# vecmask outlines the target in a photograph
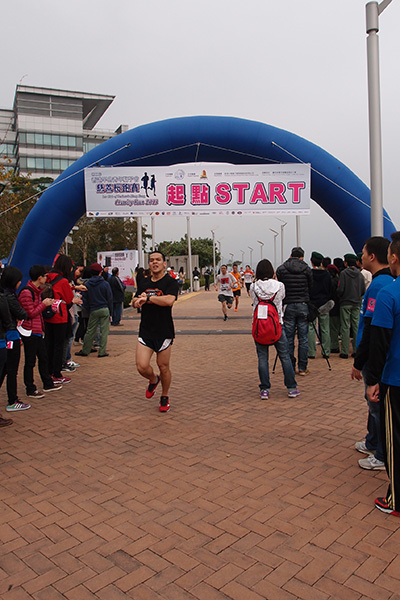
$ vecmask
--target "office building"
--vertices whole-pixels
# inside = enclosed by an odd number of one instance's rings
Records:
[[[11,160],[10,166],[23,175],[30,173],[35,177],[48,177],[55,178],[81,156],[102,142],[129,129],[127,125],[121,125],[114,131],[95,129],[95,126],[113,101],[115,96],[70,91],[21,85],[17,85],[15,95],[13,109],[0,109],[0,162]]]

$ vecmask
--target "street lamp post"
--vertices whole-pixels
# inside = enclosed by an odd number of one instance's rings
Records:
[[[383,199],[382,166],[381,125],[380,92],[379,61],[379,40],[378,36],[379,26],[379,16],[392,0],[384,0],[378,5],[377,1],[367,2],[366,7],[367,58],[368,76],[369,131],[370,137],[370,177],[371,199],[371,236],[383,236]]]
[[[283,263],[284,257],[284,234],[283,230],[287,223],[278,217],[274,217],[282,223],[281,227],[280,225],[281,233],[281,263]]]
[[[137,237],[138,257],[138,261],[139,267],[145,266],[144,265],[143,253],[142,236],[142,217],[136,217],[137,229]]]
[[[276,241],[279,234],[278,232],[270,228],[270,231],[274,233],[274,266],[276,270],[277,256],[277,241]]]
[[[296,245],[297,247],[301,246],[301,242],[300,227],[300,215],[296,215]]]
[[[240,251],[242,255],[241,263],[243,267],[244,261],[244,252],[245,251],[241,250]]]
[[[263,252],[264,242],[257,240],[257,241],[260,245],[260,249],[261,261],[263,258]]]
[[[216,257],[215,238],[215,230],[211,230],[212,235],[213,249],[213,272],[215,278],[216,261]]]
[[[192,293],[193,289],[193,269],[192,262],[191,241],[191,226],[190,217],[188,216],[186,217],[187,223],[187,234],[188,256],[189,272],[190,282],[190,290]]]
[[[151,217],[151,237],[152,241],[151,245],[153,253],[155,250],[155,217],[153,214]]]
[[[253,255],[253,248],[249,246],[248,247],[249,251],[250,249],[250,265],[252,269],[253,257],[252,259]]]
[[[281,226],[281,263],[283,263],[284,259],[284,232],[283,230],[284,228],[287,224],[287,222],[284,222]]]

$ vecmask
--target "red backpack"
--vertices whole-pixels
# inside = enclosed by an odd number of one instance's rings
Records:
[[[282,332],[282,327],[279,318],[278,312],[274,303],[276,293],[270,300],[263,300],[257,297],[258,303],[253,313],[252,332],[252,336],[257,343],[264,345],[272,345],[280,339]]]

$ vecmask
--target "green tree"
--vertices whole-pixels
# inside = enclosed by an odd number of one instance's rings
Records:
[[[68,251],[72,258],[77,262],[85,264],[89,264],[97,260],[97,251],[112,251],[137,248],[137,223],[135,219],[110,218],[91,218],[84,216],[77,223],[78,229],[72,233],[73,245],[68,247]],[[147,238],[151,237],[146,232],[145,225],[142,229],[143,249],[145,246]]]
[[[38,178],[34,179],[29,176],[22,176],[17,174],[5,163],[0,165],[0,256],[5,257],[9,255],[13,244],[23,223],[30,211],[36,203],[42,193],[48,186],[52,182],[52,178]]]
[[[213,265],[213,243],[211,238],[199,238],[191,238],[191,249],[192,255],[199,255],[199,264],[200,268]],[[178,241],[162,241],[157,248],[167,256],[171,256],[188,255],[188,247],[187,234]],[[216,248],[216,263],[218,263],[220,259],[220,254]]]

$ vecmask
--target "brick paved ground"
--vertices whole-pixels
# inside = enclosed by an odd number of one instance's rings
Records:
[[[169,600],[295,600],[377,600],[400,599],[400,521],[373,508],[375,495],[386,492],[386,473],[360,470],[353,442],[363,438],[366,413],[361,384],[349,380],[350,362],[332,356],[332,373],[320,356],[310,365],[311,374],[298,382],[302,393],[298,400],[287,399],[279,366],[274,376],[270,401],[259,401],[255,351],[249,331],[250,301],[243,297],[240,309],[224,324],[214,291],[181,298],[174,309],[178,334],[173,351],[172,409],[167,415],[157,412],[157,399],[144,399],[145,383],[135,372],[134,349],[138,320],[134,311],[125,313],[124,327],[113,329],[109,339],[110,357],[99,362],[95,354],[83,360],[70,385],[33,403],[32,410],[14,415],[15,426],[0,430],[1,455],[0,518],[0,598],[6,600],[102,599]]]

